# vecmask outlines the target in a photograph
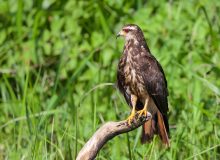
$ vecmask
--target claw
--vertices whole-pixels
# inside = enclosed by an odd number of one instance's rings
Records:
[[[145,108],[139,111],[138,112],[138,118],[140,118],[143,114],[146,118],[147,114],[147,110]]]
[[[131,114],[127,119],[128,125],[131,125],[131,123],[133,120],[135,116],[135,113],[133,111]]]

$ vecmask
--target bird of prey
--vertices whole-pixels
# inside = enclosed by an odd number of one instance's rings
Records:
[[[167,83],[164,72],[161,66],[154,56],[151,53],[148,47],[146,42],[142,31],[139,26],[133,24],[129,24],[124,26],[120,32],[118,33],[117,37],[122,36],[125,38],[125,43],[123,53],[121,57],[118,65],[117,76],[117,84],[120,91],[124,96],[127,103],[132,108],[131,113],[127,120],[128,120],[128,125],[131,125],[137,111],[139,116],[145,115],[146,117],[148,111],[152,114],[152,118],[148,121],[143,124],[143,128],[141,140],[142,143],[150,142],[153,138],[154,134],[158,134],[163,143],[167,146],[171,145],[169,144],[169,128],[167,112],[168,112],[168,102],[167,98],[168,94]]]

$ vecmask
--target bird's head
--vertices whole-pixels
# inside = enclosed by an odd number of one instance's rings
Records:
[[[120,36],[124,37],[127,41],[131,39],[135,39],[135,40],[143,37],[143,34],[139,26],[138,26],[134,24],[127,24],[129,25],[124,25],[126,26],[122,27],[121,31],[117,34],[117,37],[121,37]]]

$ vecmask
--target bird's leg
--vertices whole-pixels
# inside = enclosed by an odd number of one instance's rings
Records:
[[[146,116],[147,114],[147,110],[149,99],[148,97],[145,101],[144,108],[142,110],[138,111],[139,117],[138,115],[139,119],[142,115]]]
[[[129,125],[131,125],[131,123],[135,116],[135,109],[137,100],[137,96],[133,95],[131,95],[131,99],[132,109],[130,116],[127,118],[128,124]]]

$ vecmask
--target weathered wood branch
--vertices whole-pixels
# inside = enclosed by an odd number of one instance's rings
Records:
[[[76,159],[77,160],[93,160],[104,145],[109,140],[120,134],[132,131],[140,126],[145,122],[151,118],[151,114],[148,112],[146,117],[141,116],[143,117],[138,118],[138,114],[135,115],[135,118],[131,125],[128,125],[127,121],[126,120],[118,122],[108,122],[99,128],[84,146],[80,151]]]

